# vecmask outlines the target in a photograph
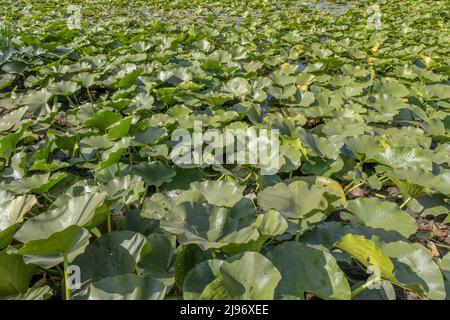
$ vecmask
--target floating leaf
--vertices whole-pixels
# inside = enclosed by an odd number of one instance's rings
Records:
[[[404,211],[398,208],[396,204],[389,202],[380,200],[376,198],[367,198],[363,199],[350,200],[347,204],[346,210],[353,214],[351,215],[345,213],[341,214],[341,218],[365,225],[372,228],[380,228],[386,230],[391,230],[396,231],[407,238],[416,232],[418,228],[418,226],[414,218]]]
[[[275,247],[269,251],[268,257],[283,276],[276,290],[276,297],[284,299],[304,299],[305,293],[311,293],[323,299],[339,299],[350,300],[350,288],[345,276],[330,253],[295,242],[286,242]]]

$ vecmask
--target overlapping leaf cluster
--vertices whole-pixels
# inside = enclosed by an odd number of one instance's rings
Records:
[[[2,0],[0,17],[0,298],[21,299],[73,298],[78,299],[390,299],[410,297],[428,299],[450,299],[449,211],[450,177],[450,24],[448,1],[379,1],[381,29],[367,24],[374,13],[371,1],[340,2],[326,1],[138,1],[54,1]],[[209,165],[175,166],[169,156],[174,144],[170,137],[176,128],[193,129],[194,121],[202,121],[205,129],[279,129],[281,165],[276,175],[264,176],[257,165]],[[69,291],[64,281],[70,268],[75,266],[80,272],[80,287]],[[72,17],[68,5],[81,5],[81,28],[70,28],[67,22]]]

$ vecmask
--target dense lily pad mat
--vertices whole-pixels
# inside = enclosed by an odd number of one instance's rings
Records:
[[[1,0],[0,58],[0,299],[341,299],[450,299],[449,213],[450,175],[450,9],[448,1],[418,0],[378,1],[382,21],[378,29],[370,27],[373,1],[338,2],[294,1],[173,1],[58,1]],[[279,129],[281,165],[276,175],[264,176],[256,165],[208,165],[176,166],[169,155],[174,145],[170,138],[175,129],[192,129],[195,121],[202,120],[204,128]],[[69,29],[70,4],[81,5],[81,26]]]

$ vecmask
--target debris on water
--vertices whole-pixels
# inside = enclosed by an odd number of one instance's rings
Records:
[[[365,196],[366,195],[366,191],[362,188],[358,187],[354,189],[351,192],[352,198],[360,198]]]
[[[306,69],[307,65],[308,64],[304,63],[298,62],[300,63],[296,63],[297,67],[297,70],[300,71],[304,71]]]

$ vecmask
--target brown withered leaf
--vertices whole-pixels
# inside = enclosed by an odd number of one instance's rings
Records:
[[[436,245],[431,241],[427,241],[427,248],[430,250],[433,257],[440,257],[440,254],[438,249]]]

